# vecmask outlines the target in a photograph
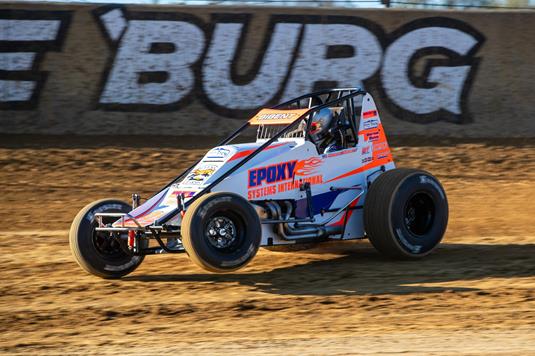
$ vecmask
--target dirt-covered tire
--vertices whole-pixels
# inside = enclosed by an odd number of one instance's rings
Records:
[[[387,171],[379,176],[371,185],[368,191],[364,205],[364,224],[366,233],[373,246],[380,252],[390,257],[408,259],[414,259],[422,257],[428,254],[440,243],[446,230],[448,219],[448,204],[445,192],[439,181],[431,174],[421,170],[400,168]]]
[[[131,211],[131,206],[122,201],[114,199],[103,199],[91,203],[81,209],[74,219],[70,229],[69,238],[71,251],[77,262],[84,270],[96,276],[107,279],[113,279],[122,277],[132,272],[140,265],[145,256],[133,256],[125,252],[121,247],[117,241],[108,237],[105,232],[99,232],[95,231],[97,224],[94,213],[127,213]],[[103,222],[113,222],[118,218],[104,218]]]
[[[195,201],[187,208],[181,224],[181,232],[183,245],[191,260],[201,267],[212,272],[231,272],[243,267],[250,262],[257,252],[261,241],[261,227],[258,214],[250,203],[239,195],[225,192],[208,193]]]

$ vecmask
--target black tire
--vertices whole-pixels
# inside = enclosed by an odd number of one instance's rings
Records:
[[[105,232],[96,232],[95,228],[97,224],[94,214],[98,212],[117,213],[127,213],[131,211],[131,206],[122,201],[114,199],[106,199],[93,202],[84,207],[76,216],[71,226],[69,236],[71,251],[77,262],[84,270],[96,276],[107,279],[115,279],[127,275],[133,271],[140,265],[145,256],[133,256],[125,252],[116,240],[110,239],[107,237]],[[108,221],[104,217],[103,222],[110,222],[118,218],[108,218]]]
[[[212,272],[231,272],[243,267],[250,262],[257,252],[261,241],[261,227],[259,217],[252,205],[239,195],[224,192],[208,193],[192,203],[186,211],[181,224],[182,243],[191,260],[201,267]]]
[[[380,252],[390,257],[408,259],[414,259],[422,257],[430,253],[441,241],[446,230],[448,219],[448,204],[445,192],[439,181],[433,175],[421,170],[399,168],[387,171],[379,176],[372,184],[367,194],[364,206],[364,224],[367,236],[374,247]]]

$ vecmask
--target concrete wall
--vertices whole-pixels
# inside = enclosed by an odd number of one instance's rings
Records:
[[[516,11],[326,10],[322,9],[264,8],[62,5],[0,3],[0,133],[74,134],[112,134],[223,135],[234,129],[258,108],[325,86],[363,86],[376,97],[386,127],[390,135],[420,135],[462,137],[535,137],[534,109],[535,95],[535,12]]]

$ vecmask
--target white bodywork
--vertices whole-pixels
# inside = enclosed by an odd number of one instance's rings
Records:
[[[368,185],[383,170],[389,170],[395,167],[374,101],[368,93],[363,98],[357,146],[319,155],[315,145],[303,138],[286,138],[276,141],[214,187],[212,191],[231,192],[241,195],[252,203],[263,200],[292,200],[296,202],[296,217],[306,218],[307,214],[307,205],[306,192],[300,189],[302,183],[309,182],[311,187],[314,224],[322,224],[326,222],[328,226],[339,224],[344,224],[343,235],[329,236],[333,238],[354,239],[364,237],[362,209]],[[165,189],[134,210],[129,214],[143,226],[150,225],[177,207],[179,194],[183,196],[186,201],[218,178],[263,144],[261,140],[255,143],[221,146],[211,149],[195,167],[179,182]],[[286,244],[296,242],[286,240],[274,232],[273,224],[262,224],[262,245],[273,244]],[[182,220],[179,214],[167,223],[179,226]],[[351,203],[349,210],[335,211]],[[124,226],[136,226],[132,220],[127,221]]]

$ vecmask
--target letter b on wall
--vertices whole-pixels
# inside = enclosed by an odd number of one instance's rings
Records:
[[[199,58],[204,48],[205,41],[203,32],[196,26],[188,22],[180,21],[156,20],[128,20],[126,24],[126,29],[117,44],[117,53],[102,92],[100,99],[101,104],[129,105],[133,104],[155,106],[163,106],[178,103],[191,92],[195,83],[195,75],[191,67]],[[113,33],[113,29],[107,28],[109,34]]]

